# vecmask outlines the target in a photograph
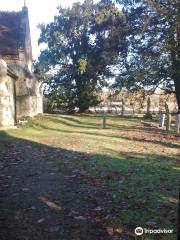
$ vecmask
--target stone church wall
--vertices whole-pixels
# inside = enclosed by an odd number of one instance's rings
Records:
[[[43,112],[42,95],[40,91],[40,84],[33,72],[33,62],[31,42],[31,38],[29,22],[28,9],[25,5],[20,12],[4,12],[0,16],[3,29],[8,29],[8,31],[3,31],[0,35],[0,94],[0,125],[14,125],[14,122],[20,118],[26,116],[31,116],[31,117]]]
[[[39,82],[32,73],[26,72],[25,69],[26,69],[23,63],[14,61],[8,61],[8,65],[18,77],[15,84],[16,86],[16,115],[17,119],[18,119],[25,116],[30,116],[30,117],[34,116],[38,114],[42,114],[43,113],[42,102],[42,95],[40,92],[40,84]]]
[[[20,117],[28,116],[32,117],[38,114],[41,114],[42,112],[42,97],[32,96],[17,96],[16,101],[16,109],[17,119],[22,118]]]
[[[14,79],[7,75],[3,76],[0,76],[0,126],[9,126],[14,125],[15,121],[15,111],[14,86]]]

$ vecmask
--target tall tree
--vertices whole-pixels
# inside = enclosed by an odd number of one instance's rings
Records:
[[[47,95],[54,98],[59,104],[63,104],[67,110],[72,111],[76,107],[82,112],[86,111],[91,105],[95,105],[98,103],[97,96],[97,90],[107,85],[107,79],[112,77],[114,74],[112,67],[117,64],[118,61],[125,58],[126,50],[126,36],[127,28],[125,15],[113,4],[94,3],[90,0],[86,0],[83,4],[76,3],[70,8],[62,8],[61,6],[58,8],[59,12],[58,16],[55,16],[54,21],[47,25],[42,24],[40,25],[41,33],[39,43],[46,43],[48,48],[41,52],[41,55],[39,59],[40,64],[44,65],[45,72],[50,72],[54,76],[47,83],[48,88]]]
[[[129,33],[128,42],[129,40],[128,56],[125,67],[118,78],[115,85],[118,86],[126,86],[130,88],[137,88],[144,85],[147,89],[151,89],[155,90],[158,86],[168,92],[175,92],[179,111],[180,112],[180,0],[117,0],[117,1],[124,6],[130,28],[129,29]]]

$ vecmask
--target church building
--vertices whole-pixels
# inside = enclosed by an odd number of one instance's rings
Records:
[[[14,125],[20,117],[29,116],[34,116],[40,113],[43,113],[42,100],[42,95],[40,89],[40,83],[36,77],[33,72],[33,63],[31,41],[30,28],[29,23],[28,10],[26,6],[23,6],[22,11],[16,12],[0,11],[0,126],[7,126]]]

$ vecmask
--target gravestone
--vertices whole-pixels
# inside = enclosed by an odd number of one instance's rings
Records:
[[[125,112],[125,102],[123,98],[122,101],[122,108],[121,115],[124,116]]]
[[[170,130],[171,122],[171,116],[168,105],[169,104],[165,103],[166,115],[166,131],[169,131]]]
[[[103,116],[102,128],[105,129],[106,129],[106,116]]]
[[[165,114],[162,112],[160,112],[159,126],[159,127],[163,127],[165,123]]]
[[[178,134],[180,131],[180,114],[178,114],[176,115],[175,124],[175,130]]]

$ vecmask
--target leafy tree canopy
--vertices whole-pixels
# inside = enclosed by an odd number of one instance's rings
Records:
[[[46,43],[48,48],[41,52],[39,62],[43,67],[45,72],[50,72],[53,76],[47,83],[48,89],[46,93],[49,97],[56,100],[57,104],[62,105],[69,111],[73,111],[77,107],[80,112],[86,111],[91,105],[95,105],[98,103],[97,96],[97,91],[107,84],[107,79],[115,75],[111,68],[126,57],[127,47],[126,36],[127,30],[126,19],[124,13],[118,9],[115,5],[111,3],[107,4],[103,3],[94,3],[90,0],[87,0],[83,3],[76,3],[70,8],[66,8],[58,7],[59,14],[54,17],[54,21],[47,25],[42,24],[40,25],[41,33],[39,43]]]
[[[143,87],[142,86],[155,90],[158,86],[168,92],[175,91],[178,105],[180,112],[180,1],[178,0],[117,0],[118,3],[124,6],[124,11],[126,14],[129,26],[128,43],[128,56],[123,70],[116,80],[115,87],[121,87],[125,86],[130,89],[135,88]]]

